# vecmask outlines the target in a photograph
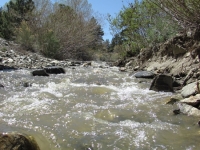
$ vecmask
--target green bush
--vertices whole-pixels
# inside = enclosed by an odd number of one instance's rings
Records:
[[[124,7],[115,18],[109,18],[110,26],[114,35],[118,35],[117,36],[113,37],[120,41],[120,45],[119,42],[110,43],[113,44],[110,46],[114,47],[119,44],[122,50],[120,51],[121,55],[121,56],[130,57],[135,55],[139,53],[140,49],[145,48],[143,47],[148,47],[151,45],[155,45],[156,43],[160,43],[165,41],[175,35],[179,30],[179,28],[177,24],[172,18],[169,14],[164,11],[154,3],[146,0],[135,0],[135,1],[128,6],[129,7]],[[115,46],[112,45],[115,44]]]
[[[59,55],[59,51],[61,47],[61,45],[58,38],[57,38],[52,30],[47,30],[47,32],[46,30],[44,34],[43,32],[40,36],[39,34],[39,38],[40,52],[45,56],[51,58],[60,58]]]
[[[15,32],[16,34],[16,41],[22,45],[26,50],[29,50],[34,51],[35,36],[34,35],[26,21],[22,21],[22,22],[19,28],[17,28]]]

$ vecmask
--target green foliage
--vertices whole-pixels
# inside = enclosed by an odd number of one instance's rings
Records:
[[[27,50],[36,51],[41,53],[47,57],[59,59],[74,59],[87,60],[92,59],[93,55],[95,51],[102,47],[102,37],[104,34],[100,24],[95,17],[92,17],[91,10],[91,6],[87,0],[70,0],[53,3],[49,0],[10,0],[4,8],[6,9],[0,9],[0,37],[10,40],[15,40],[23,46]]]
[[[77,12],[69,6],[67,6],[63,4],[57,4],[56,3],[54,12],[51,13],[45,23],[42,30],[47,29],[51,29],[53,30],[55,35],[62,45],[62,48],[60,49],[60,53],[62,53],[62,58],[64,59],[68,58],[78,59],[82,59],[86,60],[87,58],[90,59],[91,57],[87,51],[89,48],[96,49],[102,44],[102,40],[103,32],[101,27],[98,23],[96,19],[93,17],[87,20],[85,20],[85,16],[79,12]]]
[[[28,21],[29,19],[30,13],[33,11],[34,7],[34,2],[31,0],[16,0],[15,2],[11,1],[7,4],[7,8],[8,12],[11,16],[11,18],[14,24],[15,23],[19,25],[23,20],[24,20]]]
[[[34,2],[31,0],[16,0],[15,2],[11,1],[6,5],[6,9],[5,10],[1,9],[0,14],[0,36],[3,38],[8,39],[12,39],[14,35],[15,29],[16,28],[18,28],[23,20],[24,20],[28,21],[31,13],[34,8]]]
[[[171,16],[173,20],[177,22],[177,23],[183,30],[187,31],[189,30],[193,32],[194,39],[200,39],[200,4],[200,0],[186,0],[182,1],[174,0],[169,1],[157,0],[158,1],[152,0],[148,0],[154,3],[162,9]]]
[[[52,58],[58,58],[60,47],[61,49],[61,45],[58,38],[57,38],[52,30],[47,30],[46,32],[41,35],[40,34],[39,41],[39,42],[42,54],[47,57]]]
[[[31,30],[30,27],[26,21],[22,21],[20,27],[16,29],[16,41],[22,45],[25,49],[29,50],[34,51],[34,43],[36,38],[34,34]]]
[[[121,38],[121,42],[120,44],[116,43],[112,43],[112,48],[116,45],[120,45],[122,46],[124,50],[125,56],[129,56],[137,54],[141,48],[147,47],[156,43],[164,42],[164,41],[177,33],[178,29],[178,28],[177,24],[173,21],[170,15],[169,15],[154,3],[146,0],[141,1],[135,0],[133,4],[132,2],[126,9],[125,6],[115,18],[109,18],[110,25],[113,33],[114,34]]]
[[[2,10],[0,12],[0,37],[7,39],[9,39],[14,35],[13,32],[13,26],[10,20],[11,17],[9,16],[11,15],[6,12]]]

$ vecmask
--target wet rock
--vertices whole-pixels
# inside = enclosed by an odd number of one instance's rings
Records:
[[[165,104],[171,104],[172,105],[177,102],[181,100],[171,97],[173,98],[168,99]]]
[[[126,68],[125,67],[121,67],[120,66],[119,71],[124,72],[126,72]]]
[[[3,84],[0,83],[0,88],[4,88]]]
[[[82,66],[84,67],[87,67],[92,65],[92,62],[85,62],[85,64],[84,62]]]
[[[200,117],[200,110],[190,105],[183,103],[179,103],[177,104],[181,112],[187,115],[191,116],[195,116]]]
[[[181,95],[185,98],[190,97],[188,96],[195,95],[197,92],[198,94],[197,83],[198,82],[192,82],[194,83],[191,83],[187,85],[182,88]],[[199,86],[199,83],[198,84]]]
[[[69,66],[79,66],[83,63],[80,61],[73,61],[69,63]]]
[[[134,67],[134,71],[137,71],[139,68],[139,66],[135,66],[137,67]]]
[[[64,74],[65,72],[65,70],[63,68],[59,67],[47,67],[49,68],[44,68],[45,72],[48,74]]]
[[[32,75],[35,76],[49,76],[49,74],[43,69],[39,69],[41,70],[36,70],[32,72]]]
[[[165,104],[169,104],[173,105],[183,99],[181,95],[182,94],[176,94],[178,95],[174,95],[171,97],[166,99],[165,102],[166,100]]]
[[[170,76],[162,74],[163,75],[159,75],[154,78],[150,87],[150,90],[159,91],[169,92],[173,92],[174,91],[173,88],[173,78]]]
[[[181,113],[180,109],[176,109],[172,111],[174,112],[173,113],[176,115],[180,114]]]
[[[153,79],[155,75],[155,74],[149,71],[140,71],[136,73],[133,75],[137,78],[149,78]]]
[[[17,133],[0,133],[0,150],[40,150],[40,149],[33,137],[23,134]]]
[[[23,87],[31,87],[32,85],[32,84],[28,82],[24,82],[23,84],[22,82]]]
[[[4,65],[0,65],[0,70],[5,70],[10,69],[15,70],[17,68],[13,67],[12,67]]]
[[[190,96],[189,98],[186,98],[182,100],[179,101],[181,102],[177,104],[177,105],[182,113],[183,113],[187,115],[194,116],[200,116],[200,112],[199,108],[200,104],[200,94],[198,94],[194,96]]]
[[[186,98],[180,101],[182,103],[186,103],[184,104],[190,105],[196,108],[199,108],[200,104],[200,94],[198,94],[194,96],[190,96],[189,98]]]

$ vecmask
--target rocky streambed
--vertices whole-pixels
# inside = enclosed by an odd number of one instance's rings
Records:
[[[140,66],[140,59],[134,58],[128,59],[123,67],[111,67],[105,63],[72,61],[68,60],[64,61],[59,61],[52,59],[45,58],[35,53],[28,52],[20,52],[13,49],[18,45],[1,39],[0,63],[1,69],[1,93],[0,106],[1,110],[0,117],[2,123],[1,130],[3,132],[0,137],[0,147],[4,150],[8,150],[14,142],[23,143],[13,147],[17,150],[21,148],[28,149],[32,148],[37,150],[40,146],[41,149],[96,149],[149,149],[153,148],[170,149],[198,149],[198,141],[189,142],[190,137],[181,136],[184,135],[198,136],[198,132],[199,102],[198,58],[192,60],[187,53],[183,55],[183,59],[164,56],[165,57],[150,58]],[[40,142],[41,137],[50,142],[50,147],[47,141],[44,145]],[[32,138],[25,134],[30,133],[36,136],[36,141]],[[170,137],[176,138],[177,142],[171,143]],[[13,130],[23,132],[9,132]],[[173,104],[171,106],[162,104]],[[184,141],[184,145],[179,145]],[[164,139],[162,135],[166,135]]]

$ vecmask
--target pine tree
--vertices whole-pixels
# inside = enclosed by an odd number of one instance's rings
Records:
[[[14,35],[14,32],[15,28],[18,28],[23,20],[28,21],[31,13],[33,11],[34,7],[34,2],[31,0],[16,0],[15,2],[11,1],[6,5],[6,9],[5,10],[1,9],[0,14],[0,36],[6,39],[12,39]]]

